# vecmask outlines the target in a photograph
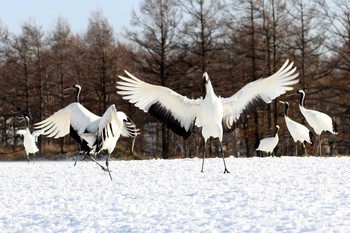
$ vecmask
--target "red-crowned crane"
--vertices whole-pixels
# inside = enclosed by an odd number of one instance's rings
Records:
[[[28,116],[24,116],[26,123],[26,129],[18,130],[17,129],[16,134],[22,135],[24,138],[23,144],[26,152],[28,162],[29,164],[29,153],[34,154],[34,158],[35,157],[35,153],[39,151],[39,150],[36,144],[37,143],[38,135],[39,137],[42,133],[42,130],[36,130],[31,133],[29,129],[29,118]]]
[[[266,78],[257,80],[247,84],[235,94],[228,98],[219,97],[215,93],[208,74],[204,73],[202,79],[205,86],[206,94],[205,98],[189,99],[166,87],[149,84],[137,78],[129,72],[125,71],[128,77],[118,76],[122,80],[117,82],[117,93],[140,109],[151,114],[153,116],[158,119],[177,134],[182,136],[186,139],[190,136],[195,126],[202,127],[202,135],[204,139],[204,147],[206,152],[206,142],[210,137],[219,138],[221,152],[224,164],[224,173],[229,172],[226,166],[222,142],[224,131],[230,131],[232,126],[238,119],[243,112],[248,113],[254,111],[256,107],[265,103],[269,103],[274,99],[288,91],[293,89],[292,85],[298,83],[296,68],[293,68],[293,62],[291,63],[287,60],[281,68],[274,74]],[[205,153],[204,152],[201,172],[203,173]]]
[[[320,157],[321,155],[321,143],[320,139],[322,131],[327,131],[333,134],[338,134],[338,131],[336,122],[328,115],[322,112],[321,112],[314,110],[308,109],[304,107],[305,93],[303,90],[298,90],[297,93],[301,95],[299,106],[300,110],[302,114],[305,118],[308,123],[313,129],[318,136],[318,142],[316,152],[316,157],[318,153],[319,152]]]
[[[77,132],[77,128],[78,130],[84,127],[80,126],[75,126],[75,124],[72,125],[74,126],[70,125],[70,129],[69,133],[72,138],[79,144],[79,149],[78,154],[83,154],[85,159],[87,157],[85,156],[90,156],[90,153],[94,153],[95,152],[94,147],[89,147],[88,143],[85,139],[81,137],[81,132]],[[88,110],[82,105],[80,103],[81,86],[77,84],[65,89],[65,91],[70,90],[76,90],[76,99],[75,104],[72,105],[72,109],[73,108],[77,107],[82,113],[83,111],[84,115],[88,117],[88,120],[85,119],[84,121],[87,125],[89,123],[87,122],[92,122],[97,119],[98,119],[98,116],[92,113]],[[74,166],[76,165],[78,156],[77,156],[75,161]],[[74,111],[78,112],[78,109]]]
[[[78,102],[74,102],[56,112],[46,119],[35,124],[37,129],[44,130],[43,135],[50,137],[58,138],[63,137],[68,134],[72,135],[72,134],[86,144],[86,148],[96,154],[103,150],[108,150],[108,156],[106,160],[106,168],[100,164],[91,156],[91,159],[97,163],[103,170],[107,170],[112,181],[112,177],[109,168],[109,163],[110,155],[114,149],[120,136],[129,137],[136,137],[138,134],[138,130],[132,121],[127,117],[125,113],[117,111],[115,106],[113,103],[106,111],[101,118],[88,110]],[[78,100],[80,91],[78,91],[77,100]]]
[[[305,143],[313,144],[312,138],[313,136],[312,132],[306,127],[303,125],[289,118],[288,113],[289,108],[289,104],[288,102],[280,101],[281,104],[282,102],[285,106],[285,114],[284,114],[286,125],[295,143],[297,143],[299,141],[301,142],[305,151],[305,155],[307,156],[307,149],[305,145]],[[296,156],[297,154],[297,149],[296,151]]]
[[[260,151],[264,151],[269,154],[273,153],[274,148],[276,147],[279,141],[279,139],[278,132],[280,127],[277,125],[276,124],[276,129],[274,137],[270,137],[262,139],[259,144],[258,148],[255,150]]]

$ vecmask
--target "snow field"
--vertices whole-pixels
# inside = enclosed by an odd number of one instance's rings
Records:
[[[302,157],[237,158],[231,157],[226,160],[230,174],[223,174],[224,166],[221,158],[205,159],[204,173],[200,173],[201,159],[154,160],[140,161],[111,161],[110,166],[114,180],[110,182],[109,175],[92,162],[81,161],[74,167],[74,161],[39,161],[34,163],[20,162],[0,162],[0,232],[350,232],[350,157],[328,158]]]

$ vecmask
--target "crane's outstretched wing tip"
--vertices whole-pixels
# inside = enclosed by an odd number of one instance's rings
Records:
[[[40,128],[45,124],[46,124],[51,120],[48,118],[44,120],[36,123],[34,123],[35,128]]]
[[[126,70],[123,71],[129,76],[129,77],[133,79],[137,79],[135,76]]]
[[[289,59],[287,59],[283,64],[279,70],[278,69],[277,73],[281,72],[285,70],[289,63]]]

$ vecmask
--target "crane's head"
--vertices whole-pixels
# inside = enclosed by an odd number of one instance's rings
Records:
[[[305,95],[305,92],[302,90],[298,90],[297,93],[303,95]]]
[[[279,125],[276,125],[275,135],[276,133],[277,135],[280,128]]]
[[[289,107],[289,103],[286,101],[278,101],[281,103],[285,105],[286,111]]]
[[[281,103],[285,105],[285,116],[289,117],[288,116],[289,103],[287,101],[278,101]]]
[[[25,119],[27,124],[27,127],[29,127],[29,117],[28,116],[24,116]]]
[[[285,101],[278,101],[282,104],[290,106],[289,105],[289,103]]]
[[[29,117],[25,114],[23,114],[23,119],[20,120],[20,122],[26,121],[25,122],[27,127],[29,127]]]
[[[81,90],[81,86],[77,84],[74,85],[65,89],[64,90],[64,91],[69,90],[75,90],[77,91],[76,98],[76,102],[79,103],[79,98]]]
[[[65,89],[64,88],[65,92],[67,90],[77,90],[78,93],[81,89],[81,86],[77,84],[76,84],[72,86]]]
[[[204,84],[207,84],[208,83],[210,79],[209,80],[209,76],[207,72],[204,72],[203,75],[202,79]]]

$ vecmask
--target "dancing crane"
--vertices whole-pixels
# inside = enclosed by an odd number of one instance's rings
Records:
[[[72,138],[79,144],[79,150],[78,154],[83,154],[84,158],[91,153],[94,153],[94,148],[89,146],[86,140],[84,139],[80,136],[82,132],[78,130],[82,128],[98,118],[99,117],[89,111],[82,105],[80,103],[81,86],[77,84],[65,89],[64,91],[71,90],[76,90],[76,98],[75,102],[78,109],[81,109],[82,112],[84,112],[84,115],[89,117],[84,119],[85,124],[82,125],[84,126],[77,125],[73,123],[73,126],[71,123],[69,133]],[[76,165],[78,156],[77,156],[75,161],[74,166]],[[79,110],[74,110],[77,112]],[[71,107],[74,108],[76,107]]]
[[[328,115],[322,112],[321,112],[314,110],[308,109],[304,107],[305,93],[303,90],[298,90],[297,93],[301,95],[299,106],[300,110],[302,114],[305,118],[309,125],[313,128],[315,132],[318,136],[318,143],[316,153],[316,157],[318,153],[319,152],[320,157],[321,155],[321,142],[320,138],[323,131],[327,131],[333,134],[338,134],[338,131],[336,122]]]
[[[104,171],[108,171],[110,178],[112,178],[109,168],[109,163],[110,155],[114,149],[120,136],[136,138],[138,130],[133,122],[127,117],[125,113],[117,111],[115,106],[113,103],[106,111],[102,117],[98,116],[91,112],[78,102],[74,102],[56,112],[46,119],[35,124],[37,129],[44,130],[43,134],[49,137],[58,138],[63,137],[68,134],[72,135],[85,143],[87,149],[97,155],[101,151],[106,149],[108,152],[108,156],[106,160],[106,167],[102,166],[96,159],[91,156],[91,159],[99,165]]]
[[[275,135],[274,137],[270,137],[262,139],[259,144],[258,148],[255,150],[260,151],[264,151],[268,153],[268,154],[273,152],[274,148],[277,146],[279,139],[278,132],[280,127],[277,124],[276,127]]]
[[[166,87],[154,85],[142,81],[127,71],[125,71],[128,77],[118,76],[122,80],[117,82],[117,93],[140,109],[158,119],[175,133],[187,139],[191,134],[195,126],[202,127],[202,135],[204,139],[204,151],[206,151],[206,142],[210,137],[219,138],[221,152],[224,164],[224,173],[229,172],[226,166],[222,142],[224,132],[232,131],[233,123],[237,121],[240,116],[243,112],[248,113],[254,111],[256,107],[265,103],[269,103],[274,99],[288,91],[293,89],[292,85],[298,83],[296,68],[293,68],[293,63],[287,60],[281,68],[274,74],[264,79],[260,79],[247,84],[235,94],[228,98],[218,97],[215,93],[208,74],[205,72],[202,78],[206,92],[205,98],[189,99]],[[203,155],[202,170],[203,173],[205,152]]]
[[[305,155],[307,156],[307,149],[305,145],[305,143],[313,144],[312,138],[313,136],[312,132],[306,127],[303,125],[289,118],[288,113],[289,108],[289,104],[288,102],[280,101],[281,104],[282,102],[285,106],[285,114],[284,114],[286,125],[295,143],[299,141],[301,142],[305,151]],[[297,147],[296,149],[296,155],[297,153]]]
[[[24,116],[24,117],[26,121],[26,129],[18,130],[17,129],[16,134],[21,135],[24,137],[24,141],[23,144],[25,148],[26,153],[28,162],[29,164],[29,155],[30,153],[34,154],[34,158],[35,157],[35,153],[39,151],[39,150],[36,144],[37,143],[38,135],[39,137],[42,133],[42,130],[36,130],[31,133],[30,134],[29,125],[29,118],[28,116]]]

